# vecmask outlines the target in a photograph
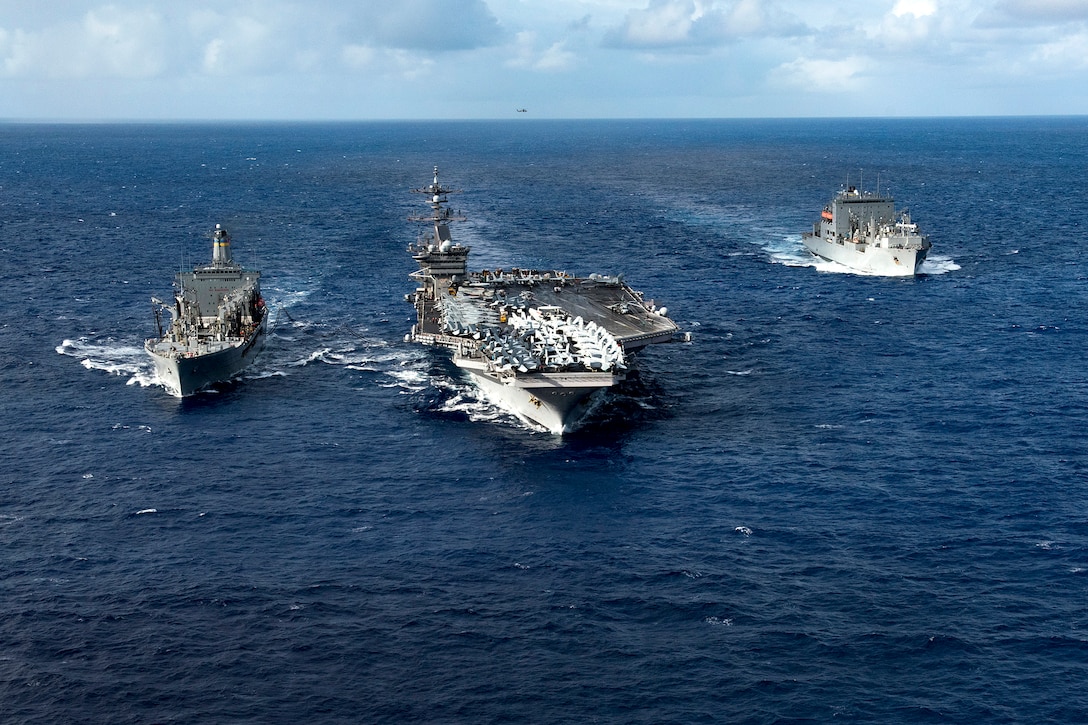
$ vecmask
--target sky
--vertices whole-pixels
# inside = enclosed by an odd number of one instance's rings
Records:
[[[573,118],[682,118],[1039,115],[1088,115],[1088,0],[183,0],[0,0],[0,119],[79,121],[138,120],[307,120]]]

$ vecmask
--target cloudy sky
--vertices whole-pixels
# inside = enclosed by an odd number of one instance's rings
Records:
[[[380,119],[875,116],[1051,114],[1088,114],[1088,0],[183,0],[0,0],[0,119],[63,120],[152,119]]]

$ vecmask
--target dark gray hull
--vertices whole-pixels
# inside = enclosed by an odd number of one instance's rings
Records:
[[[266,323],[264,319],[249,337],[220,343],[218,348],[201,354],[189,353],[178,350],[171,350],[168,342],[149,340],[145,347],[153,360],[158,378],[168,392],[178,397],[187,397],[203,390],[214,384],[228,380],[239,374],[252,363],[263,346],[266,334]]]

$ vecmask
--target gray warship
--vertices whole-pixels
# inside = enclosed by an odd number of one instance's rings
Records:
[[[186,397],[234,376],[251,363],[263,344],[266,332],[268,314],[259,286],[260,272],[244,269],[232,260],[230,234],[218,224],[213,233],[213,257],[210,265],[194,267],[193,271],[177,273],[174,283],[175,292],[173,305],[152,297],[159,336],[145,341],[145,348],[153,360],[158,378],[170,393],[179,397]],[[162,315],[164,310],[171,314],[172,320],[164,331]]]
[[[821,258],[838,263],[865,274],[888,276],[913,276],[917,274],[931,247],[928,237],[922,235],[905,210],[896,214],[893,197],[861,191],[851,185],[837,194],[821,213],[821,217],[814,223],[812,232],[803,234],[802,241],[811,253]]]
[[[664,307],[659,307],[628,286],[620,276],[591,275],[582,278],[557,270],[502,269],[467,272],[468,247],[453,241],[449,223],[465,219],[448,208],[448,195],[456,191],[440,184],[436,166],[432,183],[413,192],[427,195],[432,213],[409,219],[429,225],[408,250],[420,267],[409,276],[419,284],[416,290],[405,298],[415,306],[417,320],[404,340],[449,350],[454,364],[463,370],[488,399],[532,425],[560,435],[576,430],[605,390],[625,379],[631,363],[630,354],[648,345],[684,338]]]

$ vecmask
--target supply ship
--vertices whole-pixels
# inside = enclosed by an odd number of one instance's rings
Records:
[[[145,348],[154,362],[158,378],[170,393],[179,397],[186,397],[234,376],[251,363],[264,343],[268,314],[260,292],[260,272],[244,269],[232,260],[230,235],[218,223],[213,233],[213,257],[210,265],[196,267],[190,272],[180,272],[174,277],[175,297],[172,306],[152,297],[159,336],[145,341]],[[162,317],[164,309],[173,319],[164,331]]]
[[[913,276],[917,274],[931,247],[928,237],[922,235],[905,210],[896,214],[893,197],[858,190],[852,185],[838,194],[822,211],[820,219],[814,223],[812,232],[803,234],[802,241],[811,253],[821,258],[838,263],[865,274],[888,276]]]
[[[631,364],[630,354],[650,344],[666,342],[683,337],[665,307],[658,307],[626,284],[622,277],[593,274],[582,278],[557,270],[502,269],[467,272],[468,247],[453,241],[449,223],[465,220],[448,207],[448,195],[456,191],[440,184],[436,166],[432,184],[412,191],[427,195],[432,213],[409,219],[429,225],[409,250],[420,268],[410,275],[419,287],[405,298],[415,306],[417,320],[404,340],[448,349],[456,366],[467,373],[486,398],[532,424],[557,435],[576,429],[604,391],[624,380]]]

